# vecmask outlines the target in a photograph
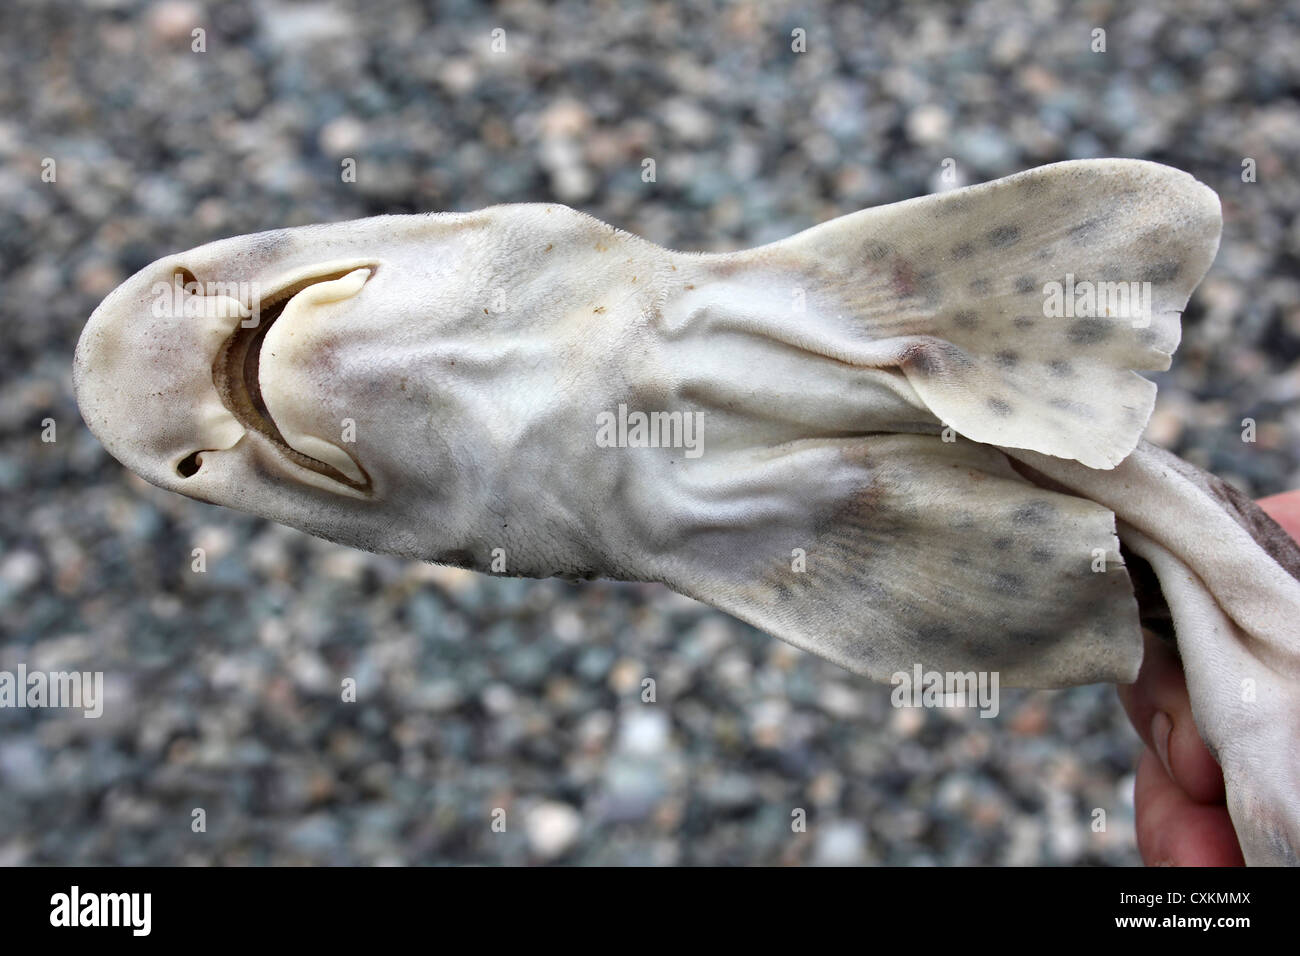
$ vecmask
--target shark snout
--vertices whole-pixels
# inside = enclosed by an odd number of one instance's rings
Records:
[[[91,315],[78,343],[74,365],[74,382],[78,404],[88,427],[113,455],[154,483],[169,485],[172,478],[184,476],[199,452],[228,449],[240,440],[246,429],[224,403],[213,382],[213,365],[230,336],[250,316],[250,306],[225,289],[211,295],[201,294],[194,275],[177,256],[152,263],[113,291]]]
[[[356,293],[373,272],[374,262],[351,259],[248,270],[229,268],[232,257],[212,255],[218,244],[156,261],[116,288],[91,315],[78,343],[74,365],[74,381],[78,403],[87,426],[116,458],[155,484],[194,495],[202,492],[204,464],[213,465],[218,454],[233,448],[252,430],[278,450],[286,471],[305,469],[359,488],[365,477],[344,452],[312,438],[302,426],[300,408],[311,406],[309,397],[276,395],[293,429],[286,439],[267,406],[258,367],[263,345],[280,316],[299,316]]]

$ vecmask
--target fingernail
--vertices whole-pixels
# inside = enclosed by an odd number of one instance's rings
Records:
[[[1151,735],[1154,747],[1159,758],[1167,773],[1172,779],[1172,771],[1169,756],[1169,742],[1173,727],[1172,719],[1164,712],[1158,710],[1152,718]]]

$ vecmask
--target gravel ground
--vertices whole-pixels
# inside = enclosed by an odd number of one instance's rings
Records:
[[[1300,485],[1300,121],[1297,5],[1271,2],[771,5],[687,3],[227,3],[6,0],[0,18],[0,300],[6,343],[0,354],[0,668],[103,670],[108,703],[99,721],[60,711],[0,710],[0,863],[637,863],[1134,864],[1131,784],[1137,744],[1109,687],[1004,694],[998,719],[952,710],[895,710],[879,688],[659,587],[495,579],[354,552],[146,486],[110,459],[80,423],[69,380],[72,349],[86,316],[117,283],[154,258],[227,235],[390,212],[468,210],[499,202],[560,200],[667,246],[727,250],[778,238],[835,215],[932,191],[944,157],[971,183],[1060,159],[1107,155],[1151,158],[1191,171],[1223,196],[1226,232],[1217,262],[1186,314],[1184,341],[1148,435],[1260,496]],[[190,548],[207,548],[208,573],[190,572]],[[342,678],[356,678],[359,702],[339,701]],[[342,158],[357,159],[358,182],[340,182]],[[657,680],[657,703],[641,703],[643,677]],[[1096,26],[1107,29],[1107,53],[1089,51]],[[206,53],[191,52],[192,27],[206,28]],[[1258,442],[1240,440],[1245,417],[1258,421]],[[645,156],[657,159],[657,182],[640,180]],[[806,30],[807,53],[790,51],[793,29]],[[1242,158],[1254,159],[1258,182],[1242,183]],[[495,27],[506,30],[506,53],[490,52]],[[57,442],[40,441],[44,419],[57,422]],[[807,832],[791,832],[794,810],[806,811]],[[44,159],[56,161],[57,181],[41,181]]]

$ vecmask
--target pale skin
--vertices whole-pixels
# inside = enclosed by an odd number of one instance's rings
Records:
[[[1185,676],[1175,653],[1166,642],[1150,637],[1146,640],[1145,657],[1136,683],[1117,687],[1122,704],[1145,745],[1139,760],[1135,791],[1136,831],[1139,851],[1147,865],[1202,866],[1241,866],[1245,861],[1227,808],[1223,773],[1195,727]],[[1261,499],[1257,504],[1292,536],[1300,541],[1300,490]]]

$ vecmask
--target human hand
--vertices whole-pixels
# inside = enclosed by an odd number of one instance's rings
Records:
[[[1135,787],[1136,841],[1144,862],[1149,865],[1210,866],[1243,865],[1244,861],[1226,806],[1222,772],[1202,740],[1194,723],[1183,671],[1173,647],[1155,636],[1147,636],[1142,667],[1135,684],[1118,686],[1120,699],[1133,725],[1146,745],[1139,762]],[[1258,505],[1291,535],[1300,539],[1300,490],[1260,500]]]

